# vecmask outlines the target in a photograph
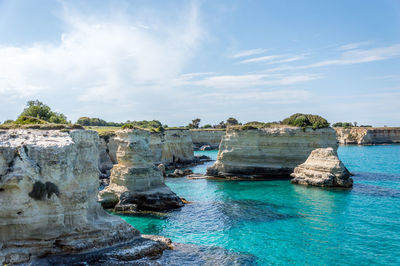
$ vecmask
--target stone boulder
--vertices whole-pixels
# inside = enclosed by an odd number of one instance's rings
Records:
[[[201,147],[200,148],[201,151],[206,151],[214,149],[209,145],[204,145]]]
[[[179,197],[165,185],[162,172],[153,164],[153,155],[149,147],[150,137],[150,132],[140,129],[118,130],[114,139],[118,144],[117,158],[118,164],[111,169],[110,185],[103,190],[99,192],[99,200],[104,208],[114,208],[118,203],[118,208],[122,208],[122,205],[129,205],[129,209],[136,204],[138,210],[150,210],[159,211],[173,209],[183,206],[183,204]]]
[[[291,183],[296,184],[326,187],[338,187],[351,188],[353,184],[353,181],[350,173],[339,159],[337,153],[334,149],[329,147],[330,148],[322,148],[313,150],[305,162],[294,169],[294,173],[291,174],[292,178]]]

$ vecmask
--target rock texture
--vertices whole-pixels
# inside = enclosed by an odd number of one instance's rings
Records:
[[[150,144],[150,148],[153,154],[153,160],[155,164],[163,164],[167,166],[175,164],[185,164],[192,163],[194,159],[194,156],[192,140],[189,130],[173,129],[175,130],[167,130],[161,133],[151,133]]]
[[[304,162],[312,151],[317,148],[332,147],[335,151],[338,147],[335,132],[332,128],[326,128],[314,130],[308,128],[304,130],[302,128],[290,127],[277,127],[271,128],[244,130],[228,129],[221,142],[217,159],[213,166],[207,168],[207,175],[212,176],[231,178],[278,178],[289,178],[295,167]]]
[[[400,143],[400,127],[395,128],[387,127],[378,128],[364,127],[354,127],[352,128],[335,128],[338,140],[340,144],[357,144],[361,145],[372,144],[383,144]]]
[[[117,158],[118,162],[111,171],[110,185],[99,193],[99,200],[104,208],[112,208],[118,205],[118,208],[124,209],[124,205],[128,206],[130,210],[164,210],[177,208],[183,206],[183,204],[179,197],[168,188],[164,183],[164,179],[161,171],[153,164],[153,155],[149,147],[150,137],[150,132],[138,129],[118,130],[114,139],[118,144]]]
[[[38,256],[81,252],[126,242],[139,237],[139,232],[117,217],[107,214],[97,202],[99,182],[98,157],[98,135],[95,131],[75,130],[66,133],[58,130],[0,130],[0,264],[10,264],[27,262]]]
[[[212,149],[218,149],[220,144],[221,140],[225,134],[225,130],[207,130],[201,129],[203,130],[190,130],[190,132],[192,139],[194,147],[197,150],[201,148],[201,147],[205,145],[209,145]]]
[[[336,151],[331,148],[320,148],[312,151],[306,162],[300,165],[294,169],[294,173],[290,174],[293,177],[290,183],[297,184],[326,187],[340,187],[349,188],[353,186],[353,181],[349,172],[339,159]]]

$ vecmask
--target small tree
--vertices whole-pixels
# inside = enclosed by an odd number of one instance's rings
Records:
[[[43,120],[48,122],[60,124],[67,124],[67,120],[66,116],[60,113],[53,112],[50,107],[37,100],[27,101],[27,106],[20,115],[17,120],[21,120],[22,117],[31,117]]]
[[[188,127],[192,129],[198,129],[199,127],[199,126],[201,119],[199,118],[197,118],[191,121],[193,122],[189,124]]]
[[[237,119],[235,118],[231,117],[227,119],[226,124],[229,125],[238,125],[239,123]]]

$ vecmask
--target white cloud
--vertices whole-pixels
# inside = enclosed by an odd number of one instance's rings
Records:
[[[369,41],[365,41],[363,42],[359,42],[351,43],[344,45],[341,46],[337,49],[340,50],[350,50],[358,48],[362,46],[365,46],[371,44],[371,42]]]
[[[60,98],[65,97],[64,101],[74,102],[81,101],[94,103],[98,102],[119,103],[123,106],[139,105],[144,99],[150,99],[155,93],[164,93],[181,73],[185,65],[194,54],[204,36],[204,32],[199,22],[198,13],[196,6],[192,6],[184,13],[174,15],[174,21],[164,21],[146,25],[128,16],[123,22],[120,18],[105,20],[97,20],[92,17],[84,17],[68,11],[64,14],[63,20],[67,29],[60,37],[58,43],[37,43],[26,47],[0,46],[0,95],[4,98],[18,97],[23,98],[50,97],[54,95]],[[67,114],[76,112],[68,109]]]
[[[386,60],[399,57],[400,55],[400,44],[395,44],[390,46],[373,48],[369,49],[359,49],[342,52],[339,58],[320,61],[306,65],[292,66],[282,66],[274,68],[268,69],[267,72],[272,72],[292,70],[302,70],[306,69],[324,67],[336,65],[348,65],[365,63]]]
[[[253,58],[247,59],[240,62],[243,63],[248,63],[261,62],[265,62],[270,61],[275,59],[284,57],[284,55],[271,55],[269,56],[265,56]]]
[[[246,50],[238,52],[228,57],[234,58],[237,58],[250,56],[263,53],[267,51],[266,49],[252,49],[250,50]]]
[[[250,91],[243,91],[235,93],[226,92],[222,92],[210,93],[202,95],[203,97],[210,98],[214,98],[226,100],[264,101],[262,102],[268,101],[268,104],[289,104],[302,102],[307,101],[311,99],[312,95],[309,91],[305,90],[283,90],[261,91],[254,91],[248,90]]]
[[[190,84],[215,88],[248,88],[256,86],[269,86],[292,85],[308,81],[314,80],[320,78],[320,76],[316,74],[302,74],[282,75],[260,74],[247,74],[245,75],[225,75],[208,77],[198,81],[194,81]]]

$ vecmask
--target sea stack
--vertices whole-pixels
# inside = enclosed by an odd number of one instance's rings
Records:
[[[154,164],[153,159],[153,155],[149,147],[150,139],[150,132],[140,129],[128,129],[117,131],[114,139],[118,144],[117,158],[118,164],[111,169],[110,185],[99,193],[99,200],[104,208],[112,208],[116,207],[116,210],[158,210],[166,210],[178,208],[183,206],[181,199],[165,185],[162,173]]]
[[[305,162],[294,169],[294,173],[291,174],[292,178],[291,183],[296,184],[326,187],[338,187],[351,188],[353,184],[353,181],[349,172],[339,159],[336,151],[332,148],[320,148],[312,151],[310,155]]]
[[[139,237],[140,233],[117,216],[112,216],[105,212],[97,201],[99,182],[98,157],[98,135],[95,131],[75,130],[70,131],[22,129],[0,130],[0,264],[15,264],[28,262],[39,256],[82,252],[126,242]]]
[[[264,179],[283,178],[289,178],[295,167],[304,162],[313,150],[317,148],[322,148],[331,147],[336,151],[338,146],[334,129],[330,128],[323,128],[317,129],[286,126],[280,126],[278,127],[252,129],[228,128],[225,135],[222,139],[219,150],[217,160],[213,165],[207,169],[207,175],[212,176],[230,178],[260,178]]]
[[[153,154],[153,161],[156,165],[161,164],[167,166],[172,166],[175,164],[181,165],[193,163],[194,159],[194,155],[192,138],[189,130],[181,129],[171,129],[160,132],[151,132],[150,141],[149,143],[150,149]]]

